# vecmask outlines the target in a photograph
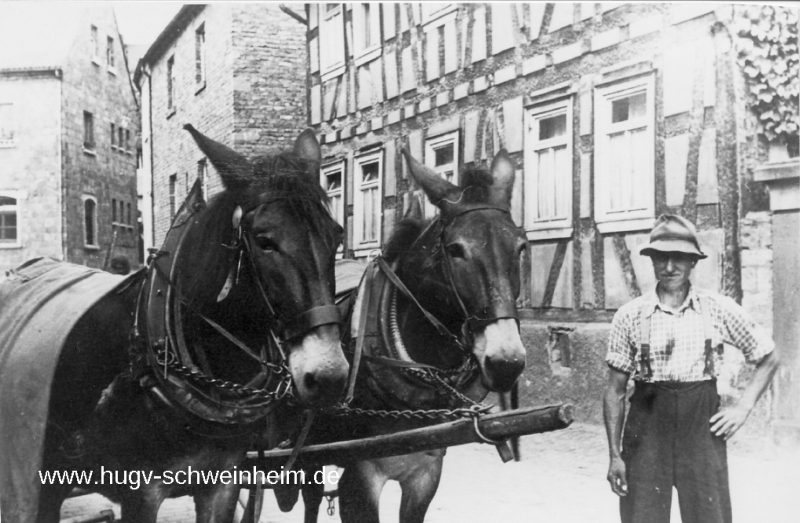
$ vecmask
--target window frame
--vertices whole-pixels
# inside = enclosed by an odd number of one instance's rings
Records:
[[[355,256],[361,256],[367,255],[372,251],[380,248],[382,240],[382,217],[383,184],[384,150],[382,147],[359,154],[354,159],[353,174],[354,178],[353,215],[353,238],[351,243]],[[376,238],[372,240],[362,241],[365,226],[364,205],[364,195],[365,189],[377,188],[378,200],[378,207],[372,210],[377,223]],[[363,176],[363,166],[378,162],[378,174],[377,181],[364,184],[362,180]]]
[[[655,112],[655,73],[651,71],[644,74],[622,80],[596,86],[594,116],[595,127],[594,138],[594,218],[599,232],[606,233],[651,229],[655,213],[655,128],[657,122]],[[626,210],[610,210],[610,190],[614,187],[633,187],[632,183],[620,184],[619,180],[612,180],[608,170],[608,163],[610,156],[609,135],[621,132],[629,132],[642,126],[626,122],[611,124],[612,110],[612,103],[617,100],[634,96],[642,93],[646,94],[644,124],[646,126],[644,138],[648,148],[643,152],[646,156],[643,162],[647,169],[642,180],[636,179],[636,190],[648,195],[647,200],[643,205]],[[638,156],[643,151],[637,151]]]
[[[346,68],[347,54],[345,32],[345,12],[343,4],[337,4],[337,7],[329,11],[323,8],[321,13],[319,27],[319,42],[320,50],[319,57],[321,81],[324,82],[328,80],[342,75]],[[340,42],[341,56],[335,57],[331,57],[333,47],[330,44],[333,38]],[[320,4],[324,6],[328,4]]]
[[[16,128],[16,122],[13,102],[0,102],[0,108],[8,106],[8,117],[10,133],[10,139],[3,140],[1,135],[0,138],[0,148],[10,148],[16,146],[16,138],[15,134]],[[2,120],[0,120],[0,129],[2,129]],[[0,116],[2,116],[2,111],[0,111]]]
[[[10,241],[0,239],[0,249],[17,249],[22,247],[22,232],[23,230],[21,216],[22,201],[24,196],[21,191],[13,190],[0,190],[0,197],[5,197],[13,199],[15,203],[12,205],[4,205],[0,204],[0,215],[13,213],[15,217],[16,240]]]
[[[96,141],[94,125],[94,113],[84,110],[83,113],[84,128],[83,147],[83,152],[91,154],[95,154],[96,148]]]
[[[329,200],[328,210],[335,221],[344,228],[346,227],[346,214],[345,212],[347,203],[346,198],[346,160],[340,159],[322,165],[320,169],[320,184],[324,189]],[[340,188],[333,190],[329,190],[328,180],[328,176],[338,171],[341,177]],[[335,213],[329,202],[338,197],[339,203]],[[337,249],[337,253],[342,253],[345,246],[341,243]]]
[[[574,201],[573,188],[574,166],[574,149],[573,122],[574,96],[570,94],[562,98],[552,100],[529,107],[525,110],[523,208],[524,216],[524,226],[528,240],[559,239],[572,237],[573,231]],[[566,183],[561,189],[565,214],[560,217],[540,220],[534,219],[538,214],[538,162],[537,152],[546,149],[552,149],[562,146],[566,147],[568,175],[565,179]],[[543,140],[539,139],[539,121],[564,114],[566,118],[566,128],[563,136]],[[559,195],[553,194],[554,200]],[[554,192],[559,191],[556,185]]]
[[[201,183],[201,192],[202,198],[206,201],[208,201],[208,177],[209,173],[208,166],[208,159],[204,157],[197,162],[197,178],[199,178]]]
[[[167,100],[167,117],[171,116],[176,113],[175,86],[175,56],[173,55],[167,59],[166,66],[167,67],[166,74]]]
[[[100,66],[101,64],[99,53],[99,30],[97,26],[91,23],[90,28],[90,43],[92,55],[91,58],[91,62],[96,65]]]
[[[98,207],[97,198],[94,196],[86,194],[82,196],[82,202],[83,218],[82,222],[83,226],[83,245],[85,249],[97,250],[100,248],[98,238]],[[87,202],[92,202],[93,206],[92,226],[93,230],[93,237],[94,243],[88,243],[87,224]]]
[[[382,53],[382,43],[381,4],[370,2],[360,2],[355,4],[352,11],[353,31],[354,63],[357,67],[378,58]],[[369,29],[369,34],[373,37],[374,41],[368,45],[363,40],[367,26]],[[365,7],[369,7],[369,21],[365,16]]]
[[[435,150],[451,144],[453,145],[453,178],[448,181],[454,185],[460,184],[458,179],[460,164],[460,130],[454,130],[425,139],[424,154],[424,164],[446,180],[443,175],[445,171],[450,170],[440,166],[435,166]],[[438,208],[434,205],[423,195],[422,201],[423,211],[424,218],[433,218],[438,212]]]
[[[116,66],[115,40],[112,36],[107,36],[106,59],[108,72],[115,75],[117,71]]]
[[[195,85],[197,89],[196,94],[200,92],[206,85],[206,43],[205,39],[206,35],[205,30],[205,24],[203,21],[195,31]]]

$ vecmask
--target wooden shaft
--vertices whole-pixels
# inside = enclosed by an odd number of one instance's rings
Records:
[[[349,462],[406,454],[484,441],[475,431],[472,420],[464,419],[416,429],[360,439],[313,445],[303,448],[299,454],[297,467],[330,464],[343,465]],[[478,424],[481,433],[487,438],[494,440],[503,440],[513,436],[527,435],[552,431],[568,427],[573,422],[573,406],[569,404],[540,407],[533,407],[485,415],[481,417]],[[257,460],[258,452],[248,452],[248,458],[241,468],[248,469],[254,466],[270,470],[279,470],[287,461],[292,449],[265,451],[263,460]]]

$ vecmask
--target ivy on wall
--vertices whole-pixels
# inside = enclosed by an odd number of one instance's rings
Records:
[[[798,133],[800,126],[800,118],[798,106],[798,95],[800,91],[800,61],[798,57],[798,10],[780,6],[753,5],[737,7],[734,17],[734,29],[739,38],[735,39],[739,65],[747,78],[750,98],[749,105],[757,116],[759,133],[769,141],[783,143],[788,146],[791,156],[798,156]]]

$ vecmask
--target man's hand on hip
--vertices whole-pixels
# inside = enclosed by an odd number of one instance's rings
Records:
[[[722,409],[715,414],[710,419],[711,426],[710,430],[717,436],[722,437],[727,441],[743,426],[749,415],[751,409],[735,406]]]

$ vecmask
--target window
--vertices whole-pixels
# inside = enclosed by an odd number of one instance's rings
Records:
[[[91,58],[93,62],[99,65],[99,45],[98,30],[96,26],[92,25],[91,28],[90,44],[91,52]]]
[[[425,164],[450,183],[457,185],[459,138],[458,131],[449,133],[426,140],[425,149]],[[437,214],[437,208],[427,198],[423,198],[423,209],[425,218],[431,218]]]
[[[10,103],[0,103],[0,147],[9,147],[15,145],[15,135],[14,106]]]
[[[174,218],[176,211],[176,194],[177,176],[178,175],[174,174],[169,176],[169,210],[170,212],[169,217],[170,221]]]
[[[84,110],[84,149],[88,151],[93,151],[95,147],[94,130],[94,125],[93,114]]]
[[[168,59],[167,64],[167,103],[168,111],[171,115],[175,110],[174,89],[175,84],[174,71],[174,56]]]
[[[116,199],[112,199],[112,224],[116,224],[118,222],[117,209],[117,201]]]
[[[114,40],[112,37],[107,37],[107,44],[106,55],[108,68],[111,70],[115,69],[115,61]]]
[[[110,123],[111,131],[111,146],[112,150],[116,148],[117,145],[116,140],[116,127],[114,123]]]
[[[131,202],[126,204],[127,210],[127,222],[126,220],[127,225],[132,227],[133,226],[132,215],[132,206]]]
[[[525,226],[529,239],[565,238],[572,235],[572,189],[573,165],[572,142],[572,111],[573,99],[571,97],[557,102],[529,109],[526,113],[524,203],[525,213]]]
[[[321,184],[328,196],[329,200],[329,208],[332,216],[340,225],[344,226],[344,200],[343,195],[344,173],[344,160],[321,167]]]
[[[354,5],[353,16],[353,33],[356,66],[380,56],[381,50],[381,31],[380,4],[359,3]]]
[[[195,80],[198,87],[205,85],[205,31],[204,24],[201,24],[195,32]]]
[[[117,143],[120,151],[124,150],[123,149],[124,137],[124,131],[125,131],[121,126],[117,128],[118,134],[118,138]]]
[[[97,225],[96,206],[97,208],[96,200],[90,196],[84,196],[83,200],[84,210],[84,245],[87,247],[98,247],[97,237],[96,234]]]
[[[422,21],[424,25],[458,8],[456,3],[421,2],[422,14]]]
[[[131,135],[130,130],[126,129],[125,132],[125,150],[129,152],[131,152],[132,151],[130,145],[130,139]]]
[[[600,232],[613,232],[651,228],[655,210],[654,174],[654,75],[650,74],[630,81],[596,88],[595,127],[595,218]]]
[[[379,247],[381,239],[381,228],[382,158],[383,150],[378,150],[361,155],[355,159],[354,174],[356,185],[354,197],[354,239],[353,246],[356,251],[360,249],[371,249]],[[355,254],[367,254],[367,252],[357,253]]]
[[[0,247],[19,246],[18,217],[18,201],[15,195],[4,194],[0,193]]]
[[[337,77],[345,71],[345,48],[344,25],[344,10],[342,4],[324,4],[320,25],[320,71],[323,82],[331,78]]]

